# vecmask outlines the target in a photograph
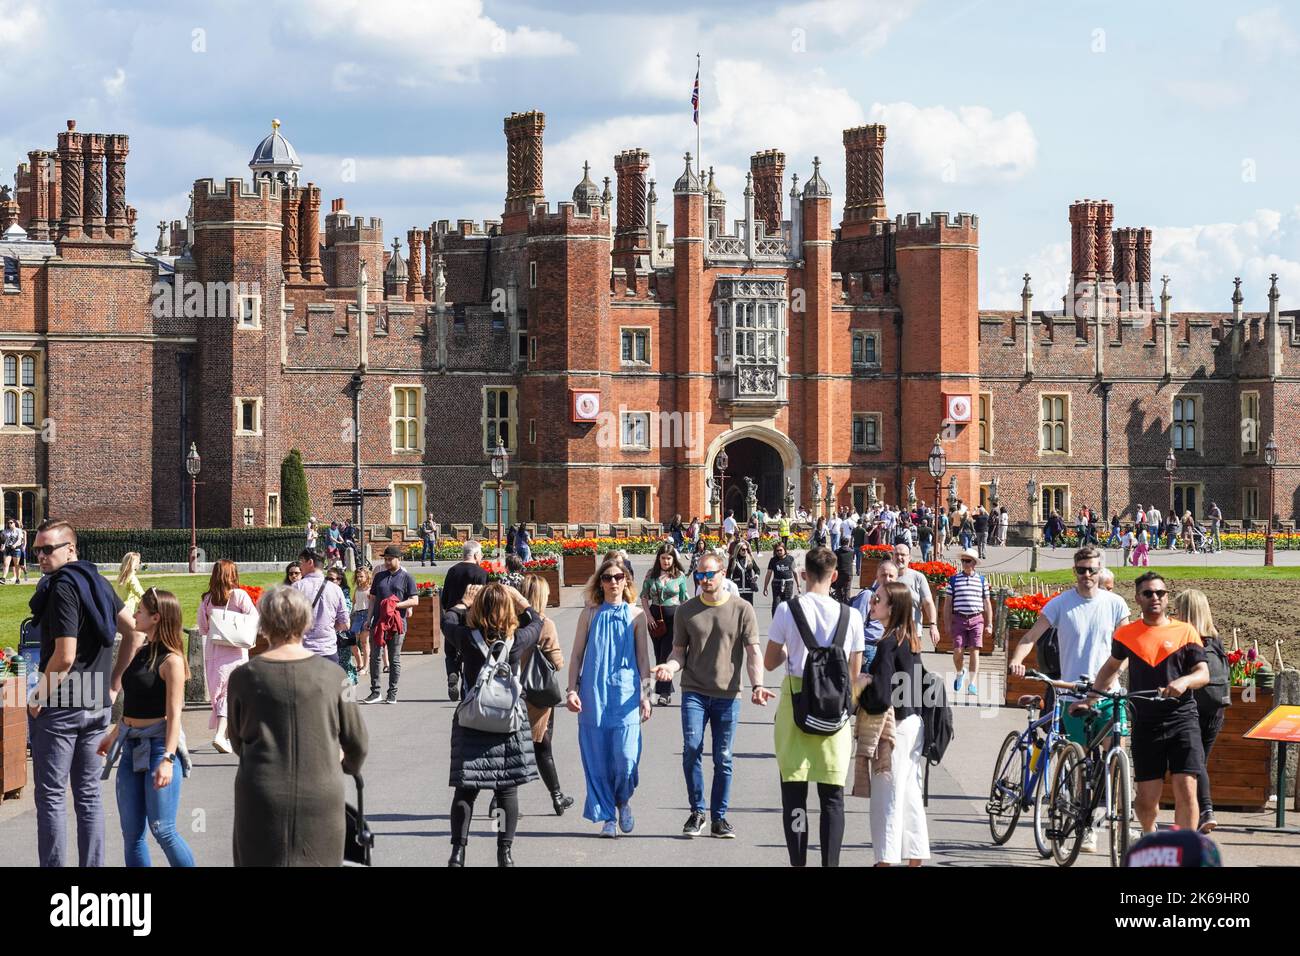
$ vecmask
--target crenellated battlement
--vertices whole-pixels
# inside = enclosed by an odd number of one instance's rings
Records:
[[[453,226],[450,220],[440,220],[431,224],[430,231],[435,236],[456,236],[466,238],[485,238],[499,234],[502,221],[494,219],[485,219],[481,224],[471,219],[461,219]]]
[[[528,230],[530,234],[549,235],[569,234],[603,236],[612,234],[612,221],[605,213],[602,205],[594,204],[584,213],[574,202],[563,201],[558,203],[554,212],[550,210],[550,203],[540,202],[530,206]]]
[[[887,303],[885,276],[882,272],[845,272],[832,274],[833,281],[837,283],[834,301],[853,306],[879,306]]]
[[[326,229],[325,238],[327,247],[340,243],[375,242],[382,244],[384,240],[382,219],[378,217],[370,217],[368,222],[359,215],[355,219],[345,212],[326,217]]]
[[[916,243],[965,241],[976,242],[978,230],[978,215],[962,212],[953,214],[936,210],[923,220],[920,213],[899,214],[893,222],[900,242]]]
[[[272,198],[279,198],[283,193],[283,187],[277,180],[267,177],[260,177],[250,182],[240,177],[227,177],[220,185],[212,178],[196,180],[194,186],[196,202],[200,197],[209,199],[226,198],[239,198],[268,200]]]

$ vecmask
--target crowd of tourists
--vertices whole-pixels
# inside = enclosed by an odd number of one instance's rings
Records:
[[[469,541],[445,574],[440,595],[449,698],[458,704],[451,721],[451,866],[464,866],[479,791],[490,790],[498,865],[513,866],[522,786],[540,777],[559,816],[576,804],[561,785],[553,754],[558,706],[574,714],[586,795],[581,812],[607,840],[633,832],[644,723],[680,693],[682,768],[689,811],[681,833],[735,839],[729,808],[742,695],[761,708],[775,701],[774,742],[785,838],[791,866],[807,863],[809,785],[816,783],[821,865],[838,866],[845,827],[844,794],[870,797],[871,843],[877,865],[918,865],[931,856],[922,782],[934,741],[920,660],[938,640],[938,608],[927,577],[910,566],[914,544],[906,529],[927,528],[935,516],[921,505],[915,515],[887,508],[820,519],[800,569],[782,541],[762,569],[749,539],[736,532],[718,549],[677,521],[690,555],[679,550],[671,529],[640,586],[625,552],[606,553],[585,587],[569,660],[564,658],[544,578],[521,573],[528,530],[515,534],[505,577],[489,582],[478,542]],[[346,572],[314,547],[311,541],[256,603],[242,587],[234,561],[216,561],[196,613],[209,698],[213,749],[236,756],[233,848],[236,865],[338,865],[345,855],[345,776],[359,773],[369,746],[360,704],[397,703],[407,619],[422,598],[397,546],[384,549],[382,570]],[[44,574],[30,605],[41,648],[40,675],[30,707],[40,863],[65,864],[65,790],[72,785],[81,866],[105,863],[100,783],[117,767],[115,790],[128,865],[149,865],[149,832],[173,867],[196,863],[175,819],[192,761],[180,720],[189,670],[177,596],[138,581],[139,555],[124,558],[116,589],[77,553],[76,531],[64,521],[42,524],[32,549]],[[1011,652],[1010,671],[1023,675],[1026,652],[1048,627],[1055,628],[1065,678],[1090,678],[1104,690],[1127,665],[1130,689],[1159,690],[1165,700],[1137,706],[1132,734],[1139,820],[1143,831],[1154,831],[1160,781],[1172,771],[1179,827],[1215,828],[1204,761],[1224,720],[1226,660],[1203,593],[1172,590],[1156,572],[1145,573],[1135,584],[1141,618],[1130,624],[1127,602],[1106,587],[1100,550],[1086,546],[1075,553],[1076,588],[1049,601],[1034,628]],[[992,633],[990,589],[977,567],[995,515],[956,507],[938,522],[967,543],[944,604],[957,676],[952,689],[976,694],[980,644]],[[855,557],[873,539],[894,543],[873,584],[852,596]],[[764,643],[754,606],[760,579],[773,614]],[[703,765],[707,727],[714,775],[706,795]],[[108,703],[121,696],[121,717],[111,727]],[[1066,731],[1080,736],[1083,718],[1070,713]],[[369,695],[352,689],[369,673]]]

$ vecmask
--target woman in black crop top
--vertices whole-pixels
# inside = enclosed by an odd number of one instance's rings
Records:
[[[910,866],[919,866],[930,853],[923,797],[924,731],[921,715],[922,693],[920,654],[921,646],[913,615],[912,594],[907,586],[895,581],[879,586],[871,601],[870,618],[883,624],[884,632],[867,674],[856,679],[861,692],[860,705],[869,714],[883,714],[892,710],[893,724],[892,748],[887,759],[877,750],[882,759],[872,760],[871,789],[871,824],[873,849],[877,866],[901,865],[905,859]],[[880,740],[889,740],[887,728]]]
[[[146,639],[122,676],[123,712],[121,723],[110,730],[99,746],[99,754],[108,756],[102,776],[107,779],[115,759],[121,758],[115,789],[124,841],[125,866],[151,866],[145,830],[152,831],[171,866],[195,866],[193,853],[175,826],[183,776],[188,776],[189,764],[181,729],[184,688],[189,672],[182,643],[181,608],[174,594],[149,587],[138,604],[135,615],[135,627]],[[181,761],[181,772],[176,774],[176,761]]]

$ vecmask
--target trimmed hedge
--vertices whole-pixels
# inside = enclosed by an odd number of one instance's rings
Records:
[[[102,564],[117,564],[126,552],[135,551],[141,553],[143,563],[186,563],[189,557],[190,533],[188,529],[151,529],[95,530],[78,530],[78,554],[83,559]],[[239,562],[287,562],[294,560],[306,541],[305,527],[199,529],[196,536],[202,562],[227,559]]]

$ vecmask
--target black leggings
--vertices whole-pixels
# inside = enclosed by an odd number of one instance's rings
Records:
[[[808,837],[807,800],[808,782],[781,782],[783,812],[782,819],[791,866],[806,867]],[[818,783],[817,787],[820,804],[820,847],[823,867],[838,867],[845,826],[844,809],[844,787]]]
[[[454,791],[450,817],[451,821],[451,841],[453,846],[467,846],[474,804],[480,791],[472,788],[459,787]],[[494,792],[497,811],[504,811],[504,827],[497,830],[497,837],[498,846],[511,846],[515,835],[519,818],[518,792],[516,786],[498,789]]]
[[[555,712],[552,708],[543,740],[534,742],[535,758],[540,776],[549,793],[553,795],[560,793],[562,789],[559,782],[558,773],[553,756],[552,742],[555,717]]]
[[[1205,759],[1198,774],[1197,789],[1199,812],[1203,814],[1213,810],[1208,769],[1209,754],[1213,745],[1223,726],[1225,707],[1217,707],[1199,711],[1199,724]]]
[[[667,626],[663,636],[651,639],[654,646],[656,665],[666,663],[671,655],[673,649],[674,619],[677,606],[671,606],[659,606],[658,610],[662,615]],[[673,681],[655,681],[655,694],[663,696],[671,696],[674,690]]]

